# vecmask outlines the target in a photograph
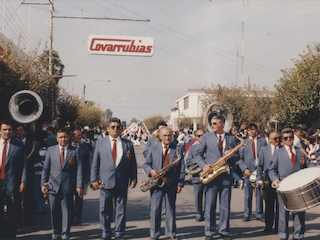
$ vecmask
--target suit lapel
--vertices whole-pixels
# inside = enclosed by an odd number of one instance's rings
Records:
[[[209,143],[210,142],[214,143],[213,144],[214,149],[215,147],[215,151],[218,151],[219,153],[218,140],[215,133],[213,132],[209,135],[210,137]]]
[[[9,161],[10,161],[12,153],[13,153],[14,149],[16,146],[14,143],[13,138],[12,140],[11,138],[10,143],[7,156],[6,161],[6,166]]]
[[[110,140],[108,135],[105,139],[106,149],[107,153],[109,156],[108,155],[107,159],[111,159],[113,162],[113,159],[111,145]]]

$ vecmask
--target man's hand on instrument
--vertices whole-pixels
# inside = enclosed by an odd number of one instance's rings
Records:
[[[211,165],[209,164],[208,164],[203,167],[203,171],[206,173],[211,173],[212,171]]]
[[[256,181],[256,186],[258,187],[262,187],[263,186],[263,182],[260,180],[261,181]]]
[[[96,190],[100,189],[99,188],[99,183],[97,182],[92,182],[91,185],[92,183],[92,187]]]
[[[226,150],[224,153],[224,155],[226,155],[232,151],[230,150]]]
[[[274,188],[277,188],[280,182],[280,181],[281,180],[277,179],[273,181],[271,186]]]
[[[246,176],[250,176],[251,174],[250,170],[249,169],[245,169],[244,174]]]
[[[151,170],[150,173],[153,179],[156,179],[160,177],[159,173],[158,175],[158,170]]]
[[[177,193],[180,193],[182,189],[182,187],[178,185],[177,188]]]
[[[81,188],[76,188],[76,192],[77,192],[79,198],[82,198],[83,196],[83,189]]]
[[[48,192],[48,188],[46,186],[42,186],[41,189],[41,190],[43,194],[47,194]]]
[[[136,182],[131,182],[130,186],[131,188],[132,189],[136,187]]]

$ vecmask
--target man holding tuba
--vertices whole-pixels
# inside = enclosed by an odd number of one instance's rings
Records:
[[[197,173],[192,175],[192,182],[194,190],[195,200],[195,205],[196,221],[199,222],[204,220],[203,202],[203,198],[204,186],[199,179],[199,173]],[[190,147],[185,156],[186,166],[187,167],[197,164],[196,159],[196,152],[199,145],[204,132],[204,131],[200,129],[196,131],[195,136],[195,137],[197,141],[191,146]]]
[[[162,202],[165,197],[166,204],[165,229],[165,235],[172,240],[176,239],[175,205],[176,197],[176,193],[180,193],[183,186],[185,173],[183,159],[177,165],[173,166],[170,170],[164,177],[164,186],[160,187],[156,186],[150,189],[150,234],[151,240],[156,240],[160,237],[161,221],[161,214]],[[159,171],[173,162],[178,156],[175,145],[171,141],[172,137],[172,133],[171,129],[167,127],[162,127],[159,136],[162,143],[153,145],[148,153],[143,167],[146,174],[155,179],[159,178]]]
[[[216,233],[216,206],[218,193],[220,196],[220,217],[218,234],[219,233],[222,239],[230,239],[229,234],[230,203],[231,197],[231,187],[233,179],[232,174],[226,172],[214,179],[206,185],[205,200],[205,240],[211,240]],[[209,121],[213,132],[203,135],[196,154],[196,159],[201,169],[206,173],[211,173],[212,171],[211,164],[215,163],[226,154],[230,152],[229,148],[234,148],[237,144],[235,136],[231,134],[224,132],[225,117],[217,114],[212,117]],[[233,158],[228,161],[238,161],[238,155],[236,152],[233,157]],[[203,159],[204,154],[206,154],[206,160]],[[232,164],[227,163],[231,168]]]

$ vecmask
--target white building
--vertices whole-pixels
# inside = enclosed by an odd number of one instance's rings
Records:
[[[194,118],[194,124],[196,124],[196,119],[202,117],[201,98],[204,93],[205,92],[201,89],[189,89],[183,93],[177,97],[176,96],[175,104],[175,108],[171,109],[171,114],[170,119],[167,123],[170,128],[174,131],[178,131],[179,130],[178,119],[180,118],[187,117]],[[196,129],[196,126],[194,126],[194,129]]]

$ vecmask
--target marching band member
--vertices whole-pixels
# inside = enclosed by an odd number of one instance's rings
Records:
[[[232,174],[224,173],[214,179],[206,185],[205,196],[205,240],[211,240],[216,233],[216,207],[218,192],[220,195],[220,210],[219,233],[223,239],[230,239],[229,234],[230,205],[231,195],[231,188],[233,180]],[[234,135],[225,133],[223,129],[225,122],[225,117],[218,115],[214,115],[210,121],[212,130],[213,132],[203,135],[196,154],[196,160],[202,170],[206,173],[211,173],[212,169],[210,165],[217,162],[224,154],[230,153],[229,147],[235,147],[237,143]],[[236,152],[233,157],[234,161],[238,160],[238,155]],[[203,159],[204,153],[206,154],[206,160]]]
[[[244,210],[244,215],[243,222],[250,221],[250,216],[252,212],[252,203],[253,187],[250,183],[249,178],[253,171],[254,172],[256,168],[258,163],[259,153],[260,148],[267,145],[267,144],[264,138],[257,137],[257,127],[254,123],[248,124],[248,133],[249,137],[243,142],[246,143],[251,139],[253,139],[252,145],[249,145],[239,150],[240,158],[238,163],[240,168],[244,174],[245,203]],[[264,222],[263,215],[263,202],[260,190],[258,187],[256,190],[256,219]]]
[[[176,194],[181,192],[181,190],[184,184],[185,169],[183,160],[180,160],[178,166],[175,165],[164,178],[165,184],[161,188],[157,186],[151,189],[150,200],[150,234],[151,240],[156,240],[160,237],[161,221],[161,214],[162,202],[165,197],[166,204],[165,227],[165,235],[172,240],[176,239],[176,219],[175,208]],[[162,127],[159,136],[162,143],[153,145],[149,151],[143,166],[145,173],[150,177],[155,179],[159,178],[158,171],[173,162],[173,159],[177,158],[176,146],[171,141],[172,137],[172,133],[171,129],[167,127]]]
[[[281,131],[281,136],[286,146],[275,151],[272,157],[269,173],[269,176],[273,184],[279,184],[281,180],[293,173],[305,167],[315,167],[315,165],[300,151],[298,147],[293,146],[294,140],[294,134],[292,128],[286,128]],[[289,216],[289,212],[285,210],[284,205],[278,194],[279,210],[279,217],[278,234],[281,240],[288,239],[289,235],[288,226]],[[293,230],[293,239],[303,239],[304,235],[305,227],[305,212],[301,212],[297,213],[291,213],[294,221]]]
[[[197,222],[202,221],[204,220],[203,201],[204,186],[199,179],[199,173],[192,175],[192,182],[194,190],[195,200],[195,208],[196,220]],[[203,130],[197,130],[195,134],[195,137],[197,141],[191,146],[190,147],[185,156],[186,166],[187,168],[197,163],[196,160],[196,152],[204,132]]]
[[[268,140],[270,144],[267,146],[261,148],[259,152],[259,159],[257,169],[257,176],[256,180],[258,185],[262,184],[263,177],[261,176],[264,174],[268,175],[269,167],[270,167],[271,159],[275,151],[281,147],[279,143],[280,143],[280,138],[279,133],[275,131],[270,131]],[[278,218],[274,219],[275,207],[276,203],[276,209],[278,208],[276,198],[277,200],[277,195],[275,189],[270,187],[269,185],[269,189],[267,199],[265,199],[265,227],[264,232],[267,233],[272,232],[273,224],[275,219],[275,230],[278,226]],[[278,214],[278,210],[276,213]]]
[[[57,133],[57,139],[58,145],[55,145],[48,148],[46,155],[41,178],[41,189],[44,194],[48,193],[46,183],[49,182],[49,194],[52,226],[53,230],[52,239],[70,239],[71,210],[73,206],[73,195],[76,190],[78,194],[81,198],[83,193],[82,165],[76,149],[68,145],[69,139],[69,135],[65,129],[60,129]]]
[[[130,182],[130,187],[135,188],[137,181],[137,166],[135,154],[132,142],[126,139],[120,137],[122,129],[120,118],[112,118],[108,124],[107,131],[109,132],[109,136],[98,140],[94,152],[91,173],[92,188],[99,189],[98,181],[100,177],[104,184],[104,189],[100,191],[100,210],[99,214],[100,220],[100,226],[102,230],[102,239],[110,240],[112,232],[110,226],[112,220],[113,210],[113,202],[115,205],[115,224],[114,235],[116,240],[124,240],[123,235],[125,230],[126,214],[127,192],[129,180]]]

